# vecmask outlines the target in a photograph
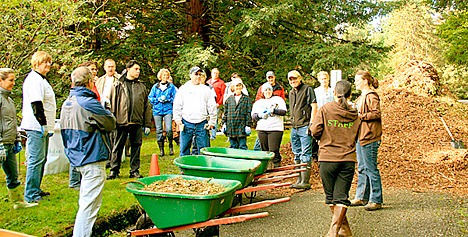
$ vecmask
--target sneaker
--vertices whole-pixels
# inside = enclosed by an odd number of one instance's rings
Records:
[[[367,211],[373,211],[382,209],[382,204],[369,202],[368,204],[364,206],[364,209]]]
[[[351,199],[351,203],[350,206],[364,206],[369,202],[366,200],[353,199],[352,201]]]
[[[132,172],[129,176],[129,178],[143,178],[143,176],[137,172],[133,173]]]
[[[69,186],[70,189],[73,189],[79,191],[80,190],[80,186]]]
[[[39,194],[39,196],[44,197],[45,196],[49,196],[50,194],[50,192],[41,191]]]
[[[37,203],[39,202],[33,202],[29,203],[25,202],[16,202],[13,207],[14,209],[27,208],[28,208],[36,206],[40,205]]]

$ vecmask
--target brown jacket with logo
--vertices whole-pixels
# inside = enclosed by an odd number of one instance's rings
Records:
[[[357,108],[361,121],[361,126],[359,136],[359,142],[361,146],[369,144],[373,142],[381,140],[382,130],[382,126],[380,104],[380,99],[377,93],[372,91],[364,95],[361,95],[357,100]]]
[[[356,162],[356,141],[359,130],[360,122],[356,109],[348,110],[340,106],[335,100],[326,104],[319,109],[314,119],[313,123],[309,128],[314,138],[319,140],[319,161],[332,162]]]

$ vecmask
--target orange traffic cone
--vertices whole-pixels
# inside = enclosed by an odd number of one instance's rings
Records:
[[[153,176],[160,175],[160,171],[158,161],[158,156],[157,154],[153,154],[151,160],[149,174],[149,176]]]

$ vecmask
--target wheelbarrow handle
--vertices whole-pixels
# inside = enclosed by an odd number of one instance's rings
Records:
[[[440,118],[445,128],[452,140],[453,141],[455,140],[450,130],[442,116],[440,116]]]

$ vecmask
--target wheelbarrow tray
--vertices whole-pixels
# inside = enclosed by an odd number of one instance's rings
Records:
[[[211,183],[217,183],[223,185],[226,189],[224,192],[212,195],[192,195],[184,194],[143,191],[143,185],[138,183],[131,183],[127,184],[126,189],[128,192],[133,193],[135,197],[146,212],[157,228],[161,229],[201,222],[206,221],[215,217],[228,210],[231,206],[235,195],[235,191],[241,187],[241,183],[237,180],[217,179],[211,179]],[[198,177],[183,175],[174,175],[164,174],[166,175],[155,176],[138,179],[139,182],[148,185],[156,181],[179,177],[189,180],[197,180],[204,181],[209,179],[207,178]]]
[[[174,164],[180,168],[186,176],[187,175],[209,178],[225,179],[241,181],[242,187],[245,187],[251,183],[254,178],[256,172],[262,163],[256,160],[248,160],[219,157],[198,155],[188,156],[184,156],[174,159]]]
[[[261,162],[260,166],[256,171],[255,175],[263,174],[267,170],[269,161],[274,157],[274,153],[272,152],[260,151],[246,150],[230,148],[212,147],[205,147],[200,150],[201,154],[209,156],[222,157],[238,159],[251,160],[256,160]]]

